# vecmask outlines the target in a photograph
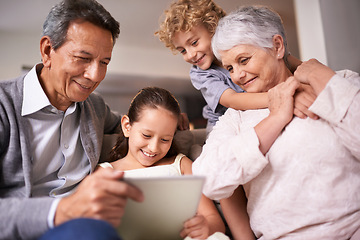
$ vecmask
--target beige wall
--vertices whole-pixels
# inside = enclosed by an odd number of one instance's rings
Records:
[[[323,63],[329,66],[335,70],[349,69],[360,73],[360,29],[359,25],[360,21],[360,0],[296,0],[294,1],[299,41],[300,57],[303,61],[312,58],[317,58]]]

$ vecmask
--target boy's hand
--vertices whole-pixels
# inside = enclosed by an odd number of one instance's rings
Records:
[[[309,85],[313,88],[316,95],[317,96],[325,87],[328,82],[336,73],[330,68],[319,62],[319,61],[315,59],[311,59],[308,61],[306,61],[300,65],[294,73],[294,77],[302,83],[310,84]]]
[[[181,237],[184,238],[188,236],[194,239],[206,239],[208,238],[210,233],[210,229],[209,225],[207,221],[203,215],[197,215],[192,218],[188,220],[184,223],[184,227],[180,234]]]
[[[309,112],[309,107],[312,105],[316,98],[316,95],[313,89],[310,85],[306,84],[301,84],[301,87],[298,88],[294,96],[294,115],[300,118],[304,118],[309,117],[315,120],[317,120],[319,117],[315,114],[310,111]]]

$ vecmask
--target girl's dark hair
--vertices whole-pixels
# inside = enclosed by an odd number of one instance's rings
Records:
[[[43,25],[43,36],[49,36],[51,41],[52,46],[55,50],[58,48],[66,41],[68,28],[71,22],[79,21],[86,21],[107,30],[111,32],[114,44],[120,32],[119,22],[114,19],[111,15],[101,4],[94,0],[64,0],[53,7],[49,13]]]
[[[167,90],[162,88],[156,87],[146,87],[139,91],[133,99],[130,105],[127,115],[131,124],[140,120],[141,114],[144,109],[149,108],[157,109],[157,108],[161,107],[169,111],[174,114],[176,118],[179,118],[181,113],[179,104],[175,97]],[[126,156],[128,152],[128,138],[124,136],[123,132],[121,131],[120,135],[117,140],[117,141],[110,154],[109,162],[122,158]],[[176,155],[178,152],[177,148],[172,140],[172,144],[166,156],[164,157],[170,157]]]

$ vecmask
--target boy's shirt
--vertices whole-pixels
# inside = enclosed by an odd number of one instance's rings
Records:
[[[222,106],[219,102],[221,96],[226,89],[230,88],[239,93],[244,92],[239,86],[232,82],[229,72],[225,69],[214,64],[212,64],[209,69],[203,70],[198,67],[193,65],[190,70],[190,75],[191,81],[194,87],[198,90],[200,90],[207,104],[203,109],[203,117],[208,120],[208,126],[214,126],[217,121],[219,117],[223,115],[227,109],[226,107]]]

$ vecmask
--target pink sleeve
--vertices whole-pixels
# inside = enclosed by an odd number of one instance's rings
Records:
[[[257,136],[253,127],[245,128],[240,131],[241,120],[240,111],[229,109],[219,120],[209,136],[203,148],[201,155],[197,158],[193,164],[193,175],[199,175],[206,176],[203,192],[207,197],[217,200],[231,196],[234,190],[241,184],[245,184],[257,176],[268,163],[267,159],[263,155],[259,149],[259,142]]]

